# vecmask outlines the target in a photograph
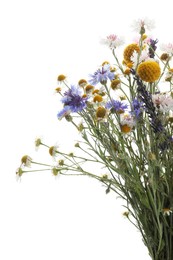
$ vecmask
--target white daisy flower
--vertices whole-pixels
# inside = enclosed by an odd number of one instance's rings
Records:
[[[127,112],[128,113],[125,113],[121,114],[121,116],[120,121],[121,125],[127,125],[132,128],[135,126],[135,122],[134,118],[131,114]]]
[[[21,159],[21,165],[27,167],[31,167],[32,159],[30,156],[26,155],[24,155]]]

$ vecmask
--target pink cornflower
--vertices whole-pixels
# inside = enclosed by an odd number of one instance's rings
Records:
[[[122,37],[118,37],[118,36],[114,34],[110,34],[110,35],[105,38],[107,39],[103,39],[102,38],[101,43],[106,45],[111,49],[113,50],[114,49],[120,46],[124,43],[124,41]]]
[[[152,99],[155,106],[157,108],[162,112],[167,112],[173,109],[173,99],[169,94],[165,93],[160,93],[158,94],[152,95]]]

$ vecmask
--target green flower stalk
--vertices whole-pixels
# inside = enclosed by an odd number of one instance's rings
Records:
[[[152,260],[173,260],[173,162],[172,158],[173,150],[173,95],[171,61],[173,53],[173,44],[164,45],[163,53],[159,53],[158,41],[150,38],[144,33],[151,28],[151,21],[138,19],[135,24],[138,34],[138,40],[127,44],[122,51],[120,47],[123,43],[121,37],[112,34],[101,42],[110,48],[113,54],[113,62],[105,62],[90,75],[88,79],[79,80],[76,85],[68,85],[65,74],[60,74],[57,79],[66,89],[63,94],[60,87],[56,91],[60,96],[62,107],[57,116],[60,121],[66,119],[80,133],[80,137],[74,146],[74,151],[66,152],[59,146],[45,144],[40,137],[35,142],[36,148],[46,149],[47,155],[53,159],[51,163],[36,162],[27,155],[22,156],[20,167],[16,171],[17,178],[23,178],[26,173],[36,171],[49,171],[55,176],[88,176],[105,185],[105,193],[114,192],[122,198],[126,209],[124,215],[140,232],[144,243]],[[168,86],[169,91],[161,90],[163,80]],[[125,58],[121,62],[121,57]]]

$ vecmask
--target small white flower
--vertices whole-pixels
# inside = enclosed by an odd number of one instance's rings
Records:
[[[173,43],[169,43],[167,44],[161,44],[160,46],[160,50],[166,53],[171,56],[172,54],[173,56]]]
[[[172,212],[173,211],[169,208],[164,208],[163,211],[163,215],[167,216],[171,216],[170,215]]]
[[[146,30],[150,30],[154,29],[155,25],[154,26],[154,21],[146,17],[145,18],[139,19],[133,21],[132,26],[133,30],[139,33],[140,33],[142,28],[144,30],[148,29]]]
[[[24,155],[21,159],[21,166],[27,167],[31,167],[32,159],[30,156],[26,155]]]
[[[153,95],[152,94],[152,99],[155,106],[157,108],[162,112],[168,112],[168,111],[173,109],[173,100],[171,96],[166,93],[161,93]]]
[[[40,137],[36,137],[35,140],[35,150],[37,151],[42,143],[42,138]]]
[[[102,38],[101,43],[106,45],[111,49],[113,50],[114,49],[124,44],[124,40],[123,37],[118,37],[118,36],[114,34],[110,34],[110,35],[105,38],[107,39],[103,39]]]
[[[49,153],[51,157],[52,155],[52,157],[55,161],[58,151],[58,146],[56,143],[56,145],[49,147]]]
[[[16,171],[16,179],[17,181],[21,181],[21,176],[22,176],[24,171],[23,170],[20,166]]]
[[[60,174],[60,170],[59,166],[53,166],[51,170],[52,174],[55,178],[55,179],[59,178]]]

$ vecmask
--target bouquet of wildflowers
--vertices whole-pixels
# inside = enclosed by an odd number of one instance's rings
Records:
[[[91,177],[101,182],[105,187],[106,193],[113,191],[123,199],[126,210],[124,214],[127,218],[140,231],[144,243],[147,247],[149,254],[153,260],[173,260],[173,254],[173,150],[173,68],[171,64],[173,53],[173,44],[160,44],[158,39],[148,36],[146,31],[151,29],[152,25],[151,21],[144,19],[135,22],[135,27],[138,32],[137,38],[127,44],[123,42],[122,38],[113,34],[101,41],[111,49],[113,56],[113,63],[105,62],[85,79],[80,79],[76,85],[69,85],[66,76],[62,74],[58,76],[58,86],[56,91],[60,96],[62,107],[57,116],[61,120],[66,120],[73,125],[80,134],[80,139],[75,145],[76,152],[70,153],[65,152],[55,145],[51,146],[44,143],[41,138],[37,138],[35,142],[36,147],[41,146],[48,150],[49,155],[55,158],[53,165],[34,161],[29,155],[24,155],[21,160],[21,164],[16,173],[20,178],[25,172],[49,170],[55,175],[82,175]],[[31,166],[38,166],[43,168],[30,169]],[[96,167],[102,169],[97,174]]]

